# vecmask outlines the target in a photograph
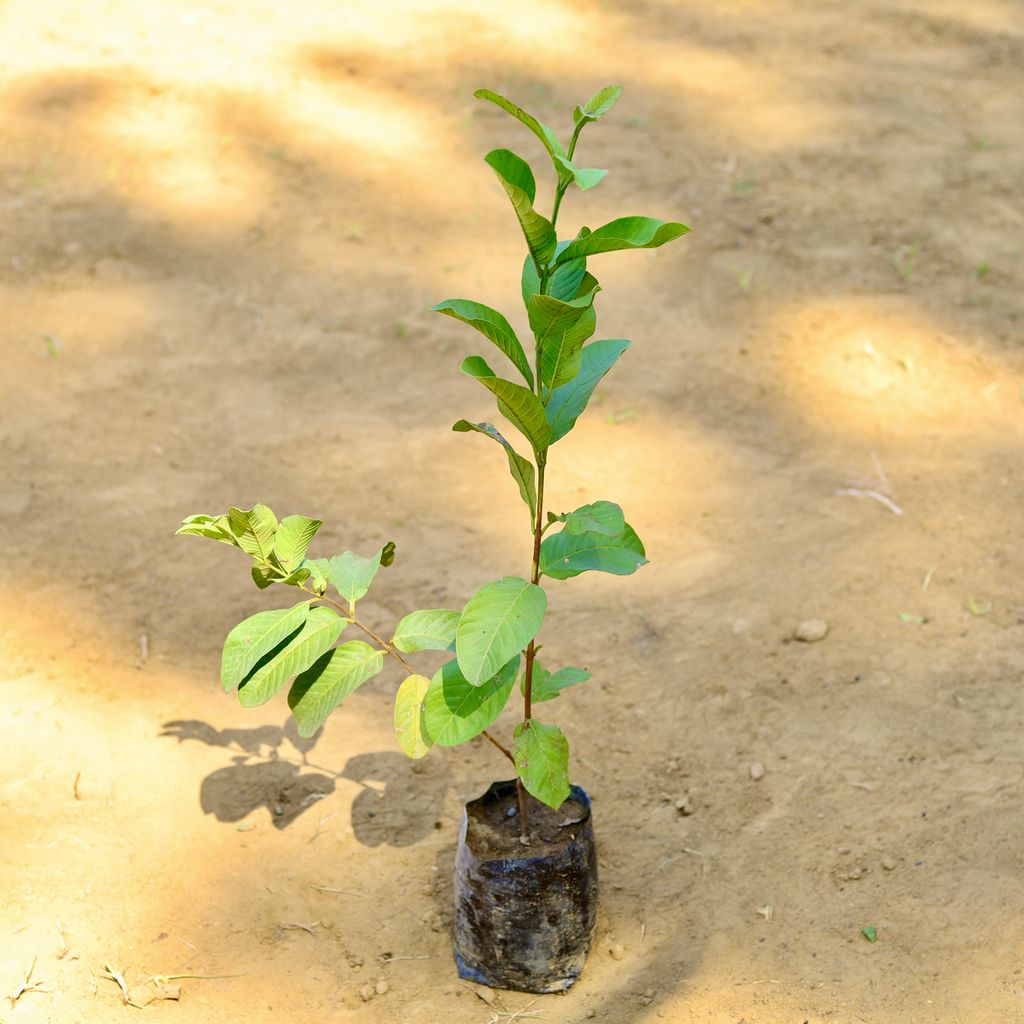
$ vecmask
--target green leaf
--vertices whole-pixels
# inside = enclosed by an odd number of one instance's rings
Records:
[[[473,93],[475,97],[488,100],[496,105],[517,119],[534,133],[544,146],[552,160],[553,164],[561,179],[564,172],[560,166],[558,161],[565,158],[565,150],[551,129],[511,101],[487,89],[480,89]]]
[[[392,642],[400,652],[410,653],[422,650],[454,650],[457,625],[461,612],[452,610],[440,609],[413,611],[401,619],[396,628]]]
[[[550,430],[543,405],[534,393],[525,387],[498,378],[484,360],[477,355],[464,359],[461,365],[461,372],[478,380],[497,397],[499,410],[527,439],[536,453],[542,452],[550,444]]]
[[[322,525],[322,521],[313,519],[300,515],[291,515],[284,518],[278,527],[274,542],[274,552],[280,564],[288,573],[298,568],[302,562],[313,537]]]
[[[679,237],[690,230],[686,225],[674,222],[664,222],[653,218],[638,216],[630,216],[617,219],[574,241],[562,251],[558,258],[560,262],[610,251],[658,247]]]
[[[229,528],[228,516],[224,515],[215,516],[203,514],[195,514],[185,518],[177,529],[175,534],[204,536],[238,547],[237,541]]]
[[[459,666],[466,679],[477,686],[489,679],[536,636],[541,626],[546,608],[546,595],[541,588],[521,578],[510,576],[482,586],[467,603],[460,616],[456,636],[456,654]]]
[[[615,537],[619,536],[624,532],[625,524],[622,508],[614,503],[602,500],[579,508],[564,517],[565,529],[569,534],[580,534],[586,532]]]
[[[266,589],[281,578],[277,570],[270,566],[263,566],[254,564],[251,569],[252,579],[260,590]]]
[[[248,554],[264,563],[268,562],[273,552],[274,539],[278,526],[275,516],[267,506],[258,504],[249,510],[242,510],[232,507],[227,514],[228,526],[239,547]]]
[[[541,381],[548,388],[558,387],[574,379],[581,366],[581,352],[584,342],[593,334],[596,327],[596,315],[592,304],[600,287],[595,280],[592,288],[577,298],[562,301],[545,294],[537,294],[530,301],[528,312],[531,326],[541,353]]]
[[[554,673],[550,673],[545,670],[535,660],[531,685],[531,702],[535,704],[551,700],[557,697],[561,691],[569,687],[583,682],[591,678],[591,674],[585,670],[571,667],[565,667]],[[521,681],[521,689],[525,696],[525,674]]]
[[[580,288],[586,272],[586,258],[580,258],[557,266],[549,276],[546,293],[556,299],[563,301],[567,301],[579,296]],[[524,306],[528,309],[533,296],[539,292],[540,281],[533,258],[529,255],[525,258],[521,281],[521,289]],[[571,243],[567,241],[558,244],[562,248]]]
[[[330,608],[319,606],[311,609],[305,622],[299,631],[264,655],[240,685],[238,691],[240,703],[245,707],[254,707],[265,703],[273,697],[287,680],[304,671],[332,646],[347,624]]]
[[[340,595],[352,604],[361,599],[367,593],[374,578],[380,567],[393,561],[394,545],[390,542],[375,555],[370,557],[363,557],[349,551],[329,559],[320,559],[306,564],[327,579],[335,588]],[[390,552],[390,560],[385,563],[385,559]]]
[[[424,728],[430,738],[440,746],[455,746],[480,734],[495,720],[504,708],[513,689],[521,660],[517,654],[491,678],[479,685],[472,684],[461,672],[457,660],[453,659],[440,668],[432,679],[424,701]]]
[[[502,445],[507,455],[510,472],[519,487],[520,493],[530,511],[531,519],[536,516],[536,495],[534,466],[529,460],[517,453],[491,423],[472,423],[466,420],[458,420],[452,427],[453,431],[460,432],[474,431],[490,437]]]
[[[869,942],[873,943],[877,942],[877,929],[873,926],[867,926],[861,929],[861,933]]]
[[[556,811],[571,793],[568,778],[568,743],[561,730],[554,726],[544,724],[533,718],[519,723],[514,732],[514,742],[513,752],[517,773],[528,793]]]
[[[565,530],[547,537],[541,544],[540,568],[542,573],[554,579],[568,579],[590,569],[618,575],[629,575],[646,562],[644,546],[630,526],[626,524],[622,533],[616,537],[590,532],[573,534]]]
[[[399,746],[410,758],[417,759],[427,755],[433,743],[425,727],[423,708],[427,691],[431,684],[429,679],[419,674],[414,674],[407,677],[397,691],[395,703],[394,720]]]
[[[622,339],[604,339],[585,345],[582,350],[580,370],[572,380],[553,390],[545,407],[546,417],[551,429],[551,444],[558,440],[570,431],[585,408],[596,386],[625,350],[632,345],[630,341]]]
[[[311,598],[286,609],[277,609],[260,612],[242,621],[229,632],[223,647],[221,663],[221,683],[225,692],[234,691],[261,658],[301,628],[306,621],[310,610]]]
[[[622,86],[606,86],[596,93],[581,106],[574,109],[574,122],[578,124],[581,120],[585,123],[596,121],[613,107],[622,93]]]
[[[319,595],[323,595],[326,591],[329,583],[326,573],[327,559],[322,559],[314,560],[304,559],[301,568],[309,571],[313,586],[313,588]]]
[[[449,299],[434,306],[432,310],[455,318],[473,327],[494,343],[510,360],[520,372],[532,389],[534,385],[533,374],[524,350],[514,331],[504,316],[486,305],[469,300]]]
[[[498,148],[486,155],[485,159],[498,176],[499,180],[509,197],[519,221],[531,255],[539,266],[547,265],[554,254],[557,240],[553,226],[548,220],[534,210],[533,206],[536,190],[533,174],[526,162],[510,151]]]
[[[344,643],[320,656],[313,665],[295,679],[288,696],[288,703],[296,722],[298,734],[303,737],[313,736],[340,702],[383,668],[383,654],[364,642],[356,640]]]
[[[569,159],[561,157],[553,157],[561,179],[575,184],[584,191],[594,187],[601,182],[608,172],[607,170],[591,168],[582,168]]]

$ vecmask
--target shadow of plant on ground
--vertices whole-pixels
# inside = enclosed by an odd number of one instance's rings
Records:
[[[228,824],[240,821],[262,806],[268,809],[275,829],[288,828],[306,809],[333,793],[340,778],[357,783],[363,788],[351,805],[351,827],[356,838],[363,846],[413,846],[442,825],[436,818],[450,783],[444,766],[412,763],[400,754],[387,751],[359,754],[349,759],[341,773],[309,761],[308,756],[320,737],[320,732],[307,739],[300,737],[291,718],[282,726],[264,725],[248,729],[219,729],[202,720],[176,720],[165,722],[160,736],[182,741],[193,740],[235,751],[231,765],[212,772],[200,784],[200,805],[203,811]],[[299,755],[298,761],[282,754],[284,741]]]

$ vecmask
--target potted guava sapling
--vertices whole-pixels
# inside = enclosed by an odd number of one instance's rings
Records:
[[[568,988],[580,973],[592,940],[597,902],[597,866],[588,795],[569,781],[569,743],[547,713],[535,718],[535,708],[590,677],[582,668],[551,666],[546,639],[544,666],[538,658],[549,581],[564,581],[590,570],[628,576],[646,561],[644,546],[615,502],[596,500],[571,512],[555,514],[545,508],[545,481],[554,447],[576,424],[599,382],[631,344],[623,339],[590,340],[596,331],[595,299],[601,287],[589,268],[591,258],[610,251],[657,248],[689,231],[683,224],[630,215],[559,242],[555,229],[563,198],[572,184],[585,191],[600,183],[607,171],[582,167],[574,159],[581,132],[611,109],[623,90],[610,85],[574,110],[572,136],[566,149],[549,128],[508,100],[486,89],[474,94],[500,107],[537,136],[552,162],[555,178],[551,217],[537,212],[535,176],[526,161],[507,149],[494,149],[485,158],[509,197],[527,246],[520,290],[533,340],[532,360],[506,317],[480,302],[449,298],[433,308],[476,329],[508,360],[499,374],[477,354],[463,360],[461,370],[495,395],[498,411],[522,436],[529,448],[516,447],[492,424],[457,420],[454,431],[479,433],[499,444],[530,517],[533,561],[526,576],[509,575],[481,586],[460,609],[413,610],[399,621],[389,640],[360,617],[358,606],[380,569],[393,563],[395,547],[390,541],[369,558],[349,552],[311,560],[306,553],[322,521],[297,514],[278,520],[266,505],[186,518],[177,532],[205,536],[239,548],[252,559],[252,578],[258,587],[289,586],[302,595],[297,604],[252,615],[229,632],[222,651],[221,682],[246,707],[262,706],[290,682],[287,700],[301,736],[312,737],[347,696],[383,669],[385,657],[400,664],[405,677],[396,693],[394,718],[398,744],[410,758],[425,757],[433,746],[455,746],[482,735],[513,765],[515,778],[495,783],[465,810],[456,858],[454,956],[461,976],[485,984],[537,993]],[[518,689],[523,713],[508,742],[489,731]],[[431,679],[417,672],[409,659],[424,649],[452,653]],[[338,643],[346,629],[362,636]]]

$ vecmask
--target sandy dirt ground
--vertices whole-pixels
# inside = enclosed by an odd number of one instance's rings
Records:
[[[719,2],[388,0],[330,3],[9,0],[0,7],[0,540],[0,988],[2,1021],[98,1024],[130,1020],[488,1024],[522,1008],[548,1024],[1024,1021],[1024,589],[1021,582],[1024,167],[1024,11],[1014,0],[723,0]],[[574,779],[593,794],[604,890],[596,947],[578,986],[561,996],[478,995],[456,980],[450,955],[450,868],[462,805],[506,769],[484,742],[409,763],[392,738],[392,669],[351,697],[314,745],[298,740],[282,698],[249,713],[218,691],[219,644],[232,624],[283,597],[256,591],[237,551],[172,532],[183,515],[256,502],[325,519],[314,554],[397,542],[399,555],[363,609],[384,630],[411,608],[459,605],[484,581],[528,569],[529,541],[521,505],[494,446],[448,430],[453,419],[492,416],[486,393],[458,373],[459,359],[480,349],[467,328],[427,312],[441,298],[472,297],[517,314],[520,238],[482,154],[504,144],[543,165],[532,136],[471,94],[482,85],[511,95],[564,133],[572,106],[609,81],[626,86],[621,104],[580,144],[583,163],[612,170],[599,190],[566,198],[562,233],[629,212],[685,220],[694,233],[663,251],[601,257],[600,335],[636,342],[551,463],[550,504],[560,510],[602,497],[621,502],[653,563],[635,576],[552,583],[543,640],[561,663],[588,665],[595,678],[546,708],[571,737]],[[817,617],[830,625],[822,642],[791,641],[798,623]],[[136,1009],[105,972],[123,974],[134,1001],[179,994]]]

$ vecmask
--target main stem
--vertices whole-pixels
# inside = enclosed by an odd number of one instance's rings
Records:
[[[533,552],[531,582],[539,586],[540,574],[540,552],[544,526],[544,487],[546,464],[546,451],[537,457],[537,497],[536,518],[533,525]],[[532,685],[534,665],[537,651],[536,640],[532,639],[526,648],[524,682],[524,722],[532,719]],[[516,783],[521,839],[529,841],[529,822],[526,790],[517,774]],[[557,182],[551,218],[552,228],[556,225],[562,199],[568,186]],[[538,397],[543,401],[541,373],[541,359],[539,349],[536,354],[536,384]],[[567,154],[568,158],[572,159],[580,132],[585,122],[580,122],[575,127]],[[540,275],[539,293],[546,294],[550,276],[548,269],[544,268]]]

